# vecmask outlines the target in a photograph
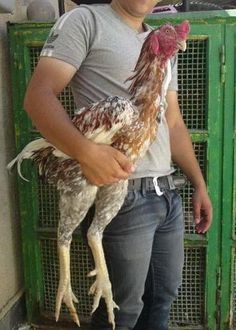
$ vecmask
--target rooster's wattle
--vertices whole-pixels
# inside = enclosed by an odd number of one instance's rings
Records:
[[[60,278],[56,301],[56,320],[58,320],[62,301],[66,304],[74,321],[79,325],[79,319],[73,302],[78,302],[71,288],[70,273],[70,246],[73,232],[84,218],[89,208],[95,201],[95,215],[88,232],[88,242],[94,258],[95,268],[89,275],[97,277],[89,292],[94,295],[93,311],[97,308],[101,297],[105,299],[107,306],[108,318],[114,329],[115,325],[113,308],[118,307],[113,300],[112,290],[103,251],[102,242],[103,232],[105,228],[116,215],[123,204],[127,191],[127,180],[100,187],[92,185],[82,174],[79,163],[63,153],[47,141],[42,138],[29,143],[22,151],[8,166],[9,169],[17,162],[19,175],[21,162],[27,158],[33,159],[39,167],[39,172],[51,183],[55,184],[60,193],[60,219],[58,227],[58,249],[60,264]],[[162,106],[170,79],[170,60],[180,49],[185,50],[189,29],[189,23],[185,21],[175,27],[170,24],[166,24],[159,28],[150,32],[144,43],[133,75],[128,79],[132,81],[129,90],[131,96],[130,100],[116,96],[112,96],[79,110],[72,120],[76,128],[86,137],[98,143],[110,145],[122,152],[134,163],[143,156],[157,135],[158,117],[163,110]]]

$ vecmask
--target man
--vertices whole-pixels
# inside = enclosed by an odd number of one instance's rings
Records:
[[[135,170],[132,163],[123,154],[109,146],[96,144],[86,139],[75,129],[57,97],[67,84],[71,82],[75,100],[78,107],[86,106],[109,95],[117,95],[129,98],[127,91],[129,83],[124,83],[131,74],[139,55],[144,40],[150,29],[142,21],[156,4],[157,0],[112,0],[110,5],[83,6],[68,13],[59,19],[43,49],[40,60],[28,88],[25,100],[25,108],[33,121],[44,137],[58,148],[79,162],[84,174],[91,183],[99,186],[130,178],[128,195],[121,210],[105,231],[103,240],[105,253],[114,295],[114,301],[121,307],[116,313],[116,330],[164,330],[168,328],[169,312],[181,281],[183,261],[183,233],[184,229],[181,200],[175,189],[168,184],[173,181],[171,159],[182,169],[195,188],[193,201],[196,229],[198,233],[205,233],[211,225],[212,209],[202,175],[194,154],[190,138],[179,111],[177,96],[176,59],[172,64],[172,78],[166,96],[168,106],[160,121],[157,140],[152,145],[148,153]],[[103,300],[92,317],[91,330],[106,330],[110,329],[107,319],[107,312]],[[158,195],[152,182],[154,177],[159,177],[158,184],[163,193]]]

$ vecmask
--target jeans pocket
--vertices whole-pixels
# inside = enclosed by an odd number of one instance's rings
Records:
[[[122,213],[130,211],[134,206],[138,197],[138,192],[134,190],[135,191],[128,191],[127,195],[126,196],[123,204],[119,212],[120,213]]]

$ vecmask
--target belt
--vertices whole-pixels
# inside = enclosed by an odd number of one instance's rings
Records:
[[[167,175],[168,176],[154,177],[147,177],[134,179],[130,179],[128,185],[128,189],[129,191],[136,190],[141,190],[143,189],[147,191],[156,191],[157,195],[161,195],[163,194],[162,190],[172,190],[179,189],[183,188],[186,184],[187,183],[187,179],[183,176],[179,176]]]

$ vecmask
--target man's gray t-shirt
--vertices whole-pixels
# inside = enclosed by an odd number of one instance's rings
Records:
[[[139,56],[142,45],[150,30],[146,25],[146,32],[139,33],[123,21],[109,5],[80,5],[79,7],[63,15],[56,23],[52,29],[51,33],[42,50],[41,56],[57,58],[74,66],[77,70],[70,84],[72,89],[76,105],[79,108],[89,105],[109,96],[120,96],[130,99],[128,89],[130,82],[124,82],[131,76]],[[172,172],[169,136],[168,128],[164,113],[158,127],[157,139],[153,142],[144,158],[139,160],[137,168],[132,178],[151,176],[161,176],[166,175]],[[177,90],[177,64],[175,59],[172,63],[172,77],[168,89],[171,90]]]

